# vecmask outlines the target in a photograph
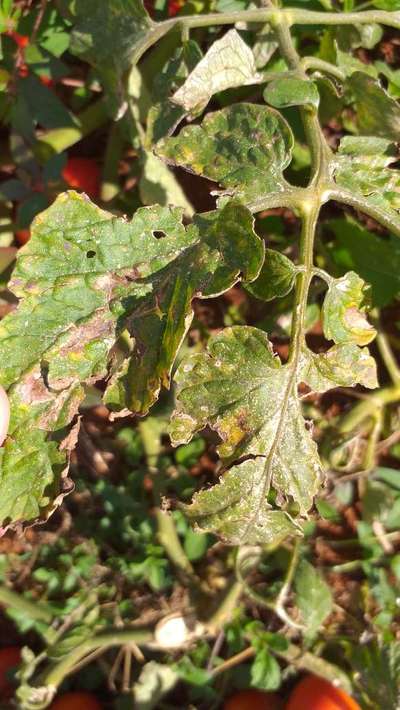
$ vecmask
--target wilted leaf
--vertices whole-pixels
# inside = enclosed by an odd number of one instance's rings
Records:
[[[391,236],[385,238],[370,231],[354,222],[339,219],[327,222],[326,226],[334,233],[335,238],[329,250],[337,264],[346,270],[354,270],[371,285],[371,300],[373,305],[382,307],[391,302],[400,292],[400,246],[398,238]]]
[[[368,198],[368,202],[389,211],[400,209],[400,172],[389,167],[396,159],[396,152],[392,144],[385,139],[381,138],[357,136],[352,138],[347,136],[341,140],[338,152],[335,154],[333,163],[335,180],[341,186],[354,193],[358,193]]]
[[[297,77],[287,76],[271,81],[267,86],[263,95],[266,102],[277,108],[281,108],[300,105],[311,105],[318,108],[319,102],[319,95],[317,87],[312,81],[306,80],[302,80]]]
[[[232,202],[220,210],[195,216],[194,226],[187,230],[187,248],[167,265],[159,268],[151,279],[142,281],[133,310],[128,299],[126,309],[122,300],[119,316],[121,323],[125,324],[130,336],[134,338],[135,347],[119,366],[107,390],[105,400],[114,409],[123,409],[127,407],[132,411],[145,413],[157,397],[161,384],[168,385],[170,372],[177,352],[192,320],[191,300],[195,297],[208,297],[222,293],[239,280],[241,273],[245,280],[252,280],[258,275],[264,256],[264,245],[253,231],[253,219],[248,210],[239,204]]]
[[[83,384],[91,384],[108,376],[110,366],[116,383],[118,367],[110,363],[111,356],[116,357],[114,347],[120,335],[128,339],[132,351],[125,360],[127,373],[121,386],[124,403],[145,411],[157,395],[161,382],[166,383],[176,352],[190,322],[192,297],[229,287],[239,278],[238,255],[249,254],[244,270],[249,278],[256,276],[263,260],[263,245],[252,230],[253,218],[243,206],[229,204],[215,215],[203,215],[201,225],[184,228],[181,221],[182,210],[158,207],[139,209],[130,224],[99,209],[83,196],[67,192],[34,221],[31,241],[20,251],[10,287],[21,300],[17,310],[0,322],[0,382],[8,390],[12,415],[8,438],[0,451],[0,519],[5,523],[35,519],[50,512],[62,487],[62,479],[66,472],[68,450],[75,445],[76,433],[74,428],[67,437],[67,429],[84,395]],[[129,368],[130,354],[139,374],[135,376]],[[237,236],[238,253],[234,245]]]
[[[207,115],[201,125],[185,127],[177,137],[171,137],[160,142],[156,149],[158,154],[169,162],[220,183],[227,193],[240,196],[250,201],[274,191],[282,191],[287,185],[282,172],[290,164],[293,138],[290,128],[284,119],[273,109],[254,104],[240,103]]]
[[[284,255],[276,250],[266,249],[264,264],[257,279],[250,284],[246,285],[246,289],[256,297],[265,301],[269,301],[287,295],[293,287],[296,274],[296,270],[293,262]]]
[[[346,342],[334,346],[326,352],[317,354],[307,349],[303,350],[302,359],[301,376],[314,392],[323,392],[338,386],[349,387],[359,384],[372,389],[378,387],[376,362],[369,352],[367,348],[360,349],[355,343]]]
[[[396,141],[399,139],[400,131],[400,107],[398,103],[388,95],[379,82],[374,79],[363,72],[354,72],[347,80],[347,86],[353,96],[356,110],[356,117],[360,132],[367,136],[378,136],[389,140]]]
[[[368,288],[365,282],[354,272],[349,272],[344,276],[338,279],[333,279],[324,300],[322,311],[324,333],[327,339],[332,340],[336,343],[355,343],[361,346],[366,345],[374,339],[376,332],[373,326],[367,321],[365,313],[365,304]]]
[[[246,461],[231,468],[222,475],[220,482],[209,489],[196,492],[190,505],[182,505],[183,510],[188,518],[202,531],[217,534],[227,542],[234,545],[249,544],[278,544],[290,536],[302,536],[301,523],[282,510],[275,510],[267,504],[266,494],[263,502],[254,499],[263,486],[265,462],[262,458]]]
[[[296,603],[301,613],[303,622],[307,629],[307,635],[312,638],[316,634],[323,623],[332,610],[333,606],[332,594],[329,587],[320,574],[310,563],[303,559],[300,562],[296,572],[295,579]]]
[[[241,38],[236,29],[231,29],[220,39],[215,41],[207,52],[188,77],[183,85],[174,95],[172,100],[177,104],[183,107],[186,112],[197,114],[204,109],[213,95],[226,89],[261,82],[262,76],[257,73],[254,57],[250,48]]]
[[[319,487],[321,470],[317,450],[303,419],[297,395],[296,373],[291,366],[282,366],[278,357],[274,355],[266,333],[255,328],[240,326],[226,329],[210,340],[207,352],[192,356],[182,362],[176,374],[178,405],[171,422],[170,433],[174,444],[185,443],[199,430],[208,425],[217,431],[222,441],[218,451],[224,463],[228,466],[247,456],[253,459],[239,463],[224,474],[222,482],[209,491],[198,493],[188,511],[191,517],[217,515],[204,529],[218,529],[228,540],[257,541],[271,541],[273,523],[276,519],[279,529],[293,525],[280,511],[272,511],[267,499],[271,485],[277,491],[277,503],[282,506],[292,498],[302,514],[307,512]]]
[[[122,83],[122,75],[134,61],[135,55],[143,49],[154,24],[145,10],[141,0],[77,0],[74,11],[75,17],[74,29],[71,36],[70,51],[94,65],[101,76],[105,88],[108,94],[113,111],[118,112],[125,98]]]

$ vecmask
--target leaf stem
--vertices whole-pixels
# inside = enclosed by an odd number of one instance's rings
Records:
[[[51,609],[38,602],[34,602],[29,600],[12,590],[4,586],[0,586],[0,604],[3,604],[17,611],[25,614],[36,621],[41,621],[51,623],[55,615]]]
[[[394,385],[398,387],[400,386],[400,369],[393,352],[386,334],[381,330],[376,337],[376,341],[380,354]]]
[[[288,8],[282,9],[274,7],[230,12],[213,13],[198,15],[190,15],[166,20],[158,23],[152,22],[148,33],[141,43],[136,47],[131,59],[132,66],[138,62],[146,51],[170,31],[176,28],[185,34],[191,29],[211,26],[232,25],[241,22],[264,24],[270,22],[285,20],[288,26],[297,25],[355,25],[376,23],[400,29],[400,12],[394,12],[375,10],[360,12],[343,13],[310,11],[299,8]]]

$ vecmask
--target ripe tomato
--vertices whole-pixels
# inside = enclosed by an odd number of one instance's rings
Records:
[[[28,242],[30,238],[31,234],[29,229],[23,229],[15,232],[15,238],[17,242],[20,246],[22,246]]]
[[[18,46],[19,48],[24,49],[28,46],[29,42],[29,37],[25,35],[21,35],[20,33],[11,30],[7,33],[14,41]]]
[[[49,709],[50,710],[102,710],[102,707],[94,695],[90,693],[81,691],[77,691],[75,692],[68,692],[60,696],[54,700]]]
[[[68,186],[86,192],[90,197],[94,198],[98,197],[100,189],[100,171],[98,165],[93,159],[88,158],[70,157],[65,167],[62,172],[62,176]]]
[[[0,698],[4,699],[10,697],[14,692],[14,688],[9,678],[10,672],[18,666],[21,660],[21,652],[19,647],[10,646],[0,649]],[[0,388],[0,434],[1,432],[1,423],[2,397],[5,396],[4,389]]]
[[[335,687],[325,680],[316,676],[308,675],[296,685],[290,697],[286,710],[362,710],[357,702],[350,697],[347,693]]]
[[[255,689],[249,689],[237,692],[233,695],[224,703],[223,710],[280,710],[282,707],[282,702],[279,697],[279,696],[274,693],[265,692]]]
[[[2,445],[7,435],[9,425],[10,413],[10,409],[8,397],[2,386],[0,384],[0,446]],[[5,663],[8,657],[12,658],[12,651],[15,659],[20,652],[18,647],[10,647],[5,649],[0,650],[0,695],[1,693],[1,686],[4,670],[3,662]],[[15,663],[11,663],[10,666],[15,665]],[[19,661],[19,654],[18,656],[18,663]]]

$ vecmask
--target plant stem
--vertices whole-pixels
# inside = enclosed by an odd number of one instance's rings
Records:
[[[85,640],[46,672],[39,680],[41,685],[58,687],[66,676],[70,674],[78,663],[80,663],[85,656],[100,648],[105,649],[114,646],[118,646],[128,644],[132,642],[139,645],[149,643],[153,637],[152,631],[145,629],[135,629],[131,630],[116,630],[101,634]]]
[[[289,27],[293,25],[347,25],[376,23],[400,29],[400,12],[389,12],[377,10],[347,13],[323,12],[304,10],[300,8],[288,8],[282,9],[273,7],[231,12],[212,13],[200,15],[191,15],[166,20],[158,23],[152,22],[146,36],[136,48],[131,58],[132,65],[136,64],[148,49],[158,42],[162,37],[175,28],[180,29],[182,33],[186,33],[193,28],[227,25],[233,25],[239,22],[258,23],[262,24],[284,20]]]
[[[0,603],[25,614],[32,619],[49,623],[53,621],[55,615],[50,608],[46,607],[42,604],[31,601],[25,598],[7,587],[0,586]]]
[[[375,219],[379,223],[400,237],[400,216],[393,210],[386,210],[370,202],[367,197],[340,188],[334,184],[327,188],[330,192],[329,198],[338,202],[352,207]]]
[[[301,59],[301,66],[304,72],[310,70],[315,70],[330,74],[343,82],[346,78],[346,74],[341,69],[327,61],[315,57],[309,56],[311,57],[305,57]]]
[[[376,342],[385,365],[394,385],[396,386],[400,386],[400,369],[393,352],[388,339],[386,335],[383,331],[379,331],[376,338]]]
[[[385,388],[373,393],[366,399],[359,402],[349,413],[344,416],[339,424],[338,429],[339,433],[345,434],[350,432],[357,428],[364,421],[369,418],[374,417],[376,410],[382,409],[386,405],[400,401],[400,386]]]

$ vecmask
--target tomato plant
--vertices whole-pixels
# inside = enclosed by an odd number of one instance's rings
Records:
[[[57,3],[0,1],[0,117],[3,144],[0,197],[0,531],[0,601],[24,642],[16,701],[23,710],[40,710],[97,696],[124,708],[124,693],[139,707],[165,705],[238,708],[247,704],[275,706],[287,695],[294,671],[309,674],[294,689],[288,707],[318,703],[325,708],[398,707],[400,562],[399,405],[400,186],[398,153],[400,118],[399,0],[313,0],[309,2],[230,0],[63,0]],[[94,688],[96,694],[57,694],[65,679],[77,673],[73,687]]]

